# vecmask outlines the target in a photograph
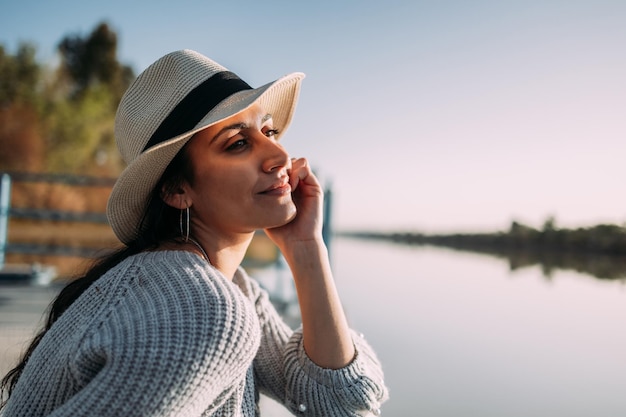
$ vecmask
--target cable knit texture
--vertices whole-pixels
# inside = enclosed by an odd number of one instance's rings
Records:
[[[2,416],[21,416],[258,416],[259,391],[284,404],[296,416],[361,416],[376,410],[387,397],[381,367],[374,353],[364,339],[353,334],[357,355],[347,367],[337,370],[323,369],[314,364],[304,353],[301,330],[292,331],[282,320],[270,302],[267,293],[240,268],[232,282],[195,254],[182,251],[165,251],[138,254],[125,260],[98,280],[67,310],[48,332],[31,357]]]

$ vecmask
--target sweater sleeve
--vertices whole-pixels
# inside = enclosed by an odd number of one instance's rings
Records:
[[[374,352],[363,336],[351,331],[356,354],[352,362],[343,368],[335,370],[322,368],[313,363],[305,352],[302,341],[302,328],[292,331],[284,322],[271,303],[267,293],[254,280],[247,278],[246,290],[253,301],[261,324],[261,345],[254,362],[256,378],[260,391],[282,403],[294,414],[300,416],[334,417],[345,416],[361,416],[369,412],[374,415],[379,414],[380,404],[388,398],[388,394],[381,365]]]
[[[222,406],[232,395],[234,390],[243,389],[247,370],[252,361],[258,345],[258,323],[244,319],[255,315],[241,313],[245,308],[252,309],[247,301],[231,283],[212,275],[210,271],[177,265],[173,268],[161,265],[150,269],[140,268],[116,304],[110,306],[108,314],[100,320],[96,330],[86,337],[71,363],[75,364],[70,371],[79,385],[84,384],[77,393],[54,412],[52,416],[169,416],[209,414]],[[184,272],[174,272],[178,266]]]

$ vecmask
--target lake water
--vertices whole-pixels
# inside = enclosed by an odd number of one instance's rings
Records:
[[[585,274],[557,270],[547,279],[539,267],[529,267],[511,271],[507,261],[488,256],[433,248],[404,246],[390,243],[336,238],[331,249],[336,281],[351,325],[364,334],[376,350],[383,364],[392,399],[382,406],[382,416],[471,417],[626,417],[626,280],[600,280]],[[57,291],[53,288],[0,287],[0,370],[6,370],[9,362],[30,335],[49,299]],[[263,407],[267,417],[288,416],[269,401]],[[289,284],[282,283],[280,292],[289,295]]]
[[[568,271],[554,271],[549,279],[544,277],[540,267],[532,267],[511,271],[507,262],[490,256],[425,247],[414,247],[382,242],[336,239],[332,248],[335,277],[352,326],[363,332],[375,347],[384,367],[392,399],[381,408],[384,416],[475,417],[609,417],[626,416],[626,280],[600,280],[590,276]]]

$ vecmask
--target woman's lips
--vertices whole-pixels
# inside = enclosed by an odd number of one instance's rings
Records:
[[[273,195],[278,196],[287,194],[291,193],[291,187],[289,183],[288,182],[286,183],[282,183],[275,185],[272,186],[266,190],[260,193],[260,194],[267,195]]]

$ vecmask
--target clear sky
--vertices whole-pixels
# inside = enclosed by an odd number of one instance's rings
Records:
[[[411,0],[361,1],[353,0],[177,1],[0,0],[0,43],[13,52],[21,39],[37,44],[40,59],[54,61],[56,44],[67,34],[87,35],[100,21],[107,21],[119,36],[119,59],[139,72],[160,56],[175,49],[191,48],[215,59],[256,87],[293,70],[307,73],[294,123],[283,140],[293,156],[307,156],[324,181],[332,184],[335,196],[333,224],[340,229],[361,228],[391,230],[464,231],[506,229],[513,219],[539,227],[550,214],[556,217],[557,226],[587,226],[600,222],[626,224],[626,0],[421,1]]]

